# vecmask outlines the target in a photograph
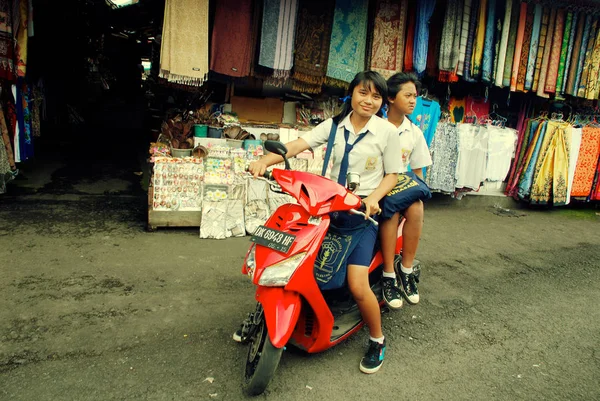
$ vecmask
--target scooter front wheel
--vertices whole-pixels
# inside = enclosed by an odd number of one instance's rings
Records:
[[[276,348],[271,343],[265,321],[263,315],[255,335],[250,341],[250,346],[245,367],[244,374],[243,389],[246,394],[254,396],[263,393],[274,375],[277,368],[283,352],[283,348]]]

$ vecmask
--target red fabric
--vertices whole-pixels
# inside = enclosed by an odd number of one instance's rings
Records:
[[[416,5],[415,1],[409,1],[408,6],[407,18],[408,22],[408,27],[405,44],[404,65],[404,71],[413,71],[413,62],[414,42],[416,22]]]
[[[590,195],[592,188],[594,177],[597,167],[600,150],[600,128],[590,127],[583,127],[582,140],[574,176],[571,192],[571,196],[576,197],[586,197]]]
[[[250,72],[250,65],[252,53],[252,20],[253,12],[251,0],[217,0],[212,35],[210,62],[210,69],[218,73],[235,77],[241,77],[248,76]]]

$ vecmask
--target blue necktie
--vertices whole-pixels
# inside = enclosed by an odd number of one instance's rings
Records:
[[[360,134],[352,145],[348,143],[349,136],[349,132],[344,126],[345,148],[344,155],[341,163],[340,170],[338,178],[338,183],[345,186],[346,184],[346,176],[348,171],[349,163],[349,153],[358,142],[364,138],[367,132]]]

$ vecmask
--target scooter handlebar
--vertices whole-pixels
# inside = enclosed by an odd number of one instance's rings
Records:
[[[363,212],[355,209],[351,209],[350,208],[349,213],[362,216],[367,218],[370,221],[376,226],[378,226],[378,222],[374,219],[372,217],[368,216]],[[362,203],[360,209],[364,209],[364,203]]]
[[[272,172],[270,171],[265,171],[265,173],[261,176],[258,178],[263,178],[270,181],[274,181],[273,180]],[[249,170],[249,166],[246,166],[245,171],[246,173],[251,174]]]

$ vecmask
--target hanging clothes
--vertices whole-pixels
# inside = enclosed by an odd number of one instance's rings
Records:
[[[430,146],[436,131],[439,120],[441,116],[441,108],[438,102],[431,100],[422,98],[424,97],[419,96],[412,114],[408,115],[409,119],[422,131],[428,146]]]
[[[485,174],[487,158],[488,139],[489,137],[487,127],[468,124],[460,124],[458,127],[458,143],[459,153],[456,170],[456,188],[467,188],[473,190],[478,190],[481,184],[485,179]]]
[[[521,3],[520,6],[518,27],[517,30],[517,35],[515,45],[514,60],[513,58],[512,71],[510,81],[510,91],[516,91],[520,64],[524,38],[526,21],[527,19],[527,3]]]
[[[571,28],[569,36],[569,40],[563,76],[562,86],[560,91],[561,95],[565,93],[569,76],[569,72],[572,60],[574,49],[575,40],[577,32],[578,20],[578,13],[572,13],[572,19]]]
[[[591,100],[598,99],[600,92],[600,29],[598,29],[597,32],[594,46],[590,57],[590,61],[588,73],[588,77],[586,86],[585,91],[585,98]]]
[[[573,45],[573,51],[571,57],[568,58],[570,62],[567,82],[566,86],[565,93],[569,95],[576,93],[575,86],[576,79],[578,66],[581,52],[583,37],[583,33],[585,25],[587,22],[586,14],[580,13],[578,17],[577,29],[575,39]]]
[[[556,85],[556,90],[555,88],[557,94],[562,94],[564,75],[567,59],[568,49],[570,38],[571,28],[573,16],[573,12],[567,12],[566,17],[563,36],[563,40],[561,49],[559,65],[557,78]]]
[[[522,161],[521,169],[519,176],[517,195],[519,199],[528,199],[531,192],[531,188],[533,181],[536,163],[545,138],[547,126],[546,122],[541,123],[538,121],[532,120],[528,131],[534,133],[533,137],[529,140],[526,152]]]
[[[429,21],[434,11],[436,0],[421,0],[417,3],[416,12],[416,22],[414,43],[414,52],[413,65],[415,70],[419,75],[425,71],[427,60],[427,53],[429,37]]]
[[[574,175],[573,183],[570,195],[577,197],[586,197],[590,194],[597,165],[600,148],[600,128],[587,126],[582,129],[582,137],[580,149]]]
[[[496,4],[496,21],[494,27],[494,36],[493,51],[494,55],[492,69],[491,71],[490,84],[494,84],[496,77],[496,72],[498,67],[499,61],[500,44],[502,35],[503,21],[505,6],[504,0],[499,0]]]
[[[525,81],[526,80],[527,68],[529,60],[529,55],[531,48],[531,43],[533,27],[534,13],[534,7],[532,4],[528,4],[527,6],[525,26],[520,60],[519,63],[516,87],[516,91],[522,92],[524,91]]]
[[[466,50],[468,39],[470,22],[471,14],[471,8],[472,0],[464,0],[461,29],[459,49],[459,57],[457,71],[457,75],[462,76],[464,72],[465,59],[466,55]]]
[[[25,77],[26,73],[28,53],[28,19],[29,15],[28,0],[19,0],[18,4],[19,10],[19,22],[16,34],[15,57],[18,77]]]
[[[561,52],[563,40],[565,16],[565,9],[558,9],[557,11],[553,38],[549,64],[545,86],[545,92],[553,95],[556,91],[556,86],[560,61]]]
[[[415,42],[416,16],[416,0],[409,0],[408,6],[407,17],[408,24],[405,44],[404,63],[404,71],[413,71],[414,48]]]
[[[464,9],[462,1],[458,0],[449,0],[446,5],[446,11],[445,13],[441,37],[439,61],[439,69],[443,71],[455,71],[458,64],[460,45],[460,32],[463,30],[461,25],[462,21],[461,16]]]
[[[432,165],[427,169],[426,182],[432,191],[442,191],[448,193],[454,192],[456,185],[456,170],[458,159],[458,130],[456,125],[450,123],[445,122],[438,124],[436,132],[430,148],[432,156]]]
[[[591,15],[588,15],[586,18],[582,42],[578,64],[576,77],[573,89],[573,94],[580,97],[579,93],[583,71],[585,68],[586,62],[586,58],[588,55],[588,47],[590,38],[593,34],[592,31],[596,32],[594,27],[596,23]],[[585,82],[584,85],[585,88]]]
[[[477,25],[475,35],[471,67],[471,76],[474,78],[479,79],[481,75],[482,71],[483,53],[485,45],[486,19],[487,6],[488,0],[480,0],[480,2],[477,20]]]
[[[449,107],[450,121],[453,123],[461,123],[464,121],[466,108],[466,98],[458,98],[452,97],[449,102],[448,109]]]
[[[534,5],[534,13],[529,52],[524,86],[524,90],[528,91],[532,89],[535,70],[538,53],[539,41],[543,15],[543,7],[539,4]]]
[[[7,1],[0,1],[0,78],[10,81],[14,80],[16,75],[16,71],[14,62],[15,58],[14,47],[14,39],[12,25],[13,16],[12,11],[12,5]]]
[[[327,69],[330,42],[333,23],[333,14],[336,0],[323,0],[318,3],[308,0],[300,0],[297,28],[294,49],[294,67],[292,77],[292,86],[294,90],[310,93],[320,93]]]
[[[539,36],[538,41],[538,48],[536,58],[535,66],[535,70],[531,90],[537,93],[544,53],[548,30],[548,26],[550,17],[550,8],[543,8],[543,12]]]
[[[511,15],[510,28],[508,42],[507,53],[504,70],[503,76],[503,80],[502,87],[510,87],[511,83],[511,79],[513,67],[518,28],[520,19],[520,2],[517,0],[513,0],[511,11]]]
[[[442,71],[439,70],[440,56],[442,32],[444,24],[444,15],[445,9],[442,7],[436,7],[430,21],[429,25],[430,29],[429,34],[429,41],[427,51],[426,74],[432,77],[438,77],[439,82],[444,82],[449,79],[452,72]]]
[[[463,74],[463,79],[468,82],[477,82],[476,78],[472,76],[471,72],[472,66],[472,59],[474,42],[474,38],[477,25],[477,19],[480,1],[481,0],[472,0],[471,7],[471,13],[469,25],[468,35],[466,47],[465,52],[465,56]]]
[[[496,13],[496,0],[488,0],[487,18],[483,50],[482,67],[482,82],[490,84],[492,81],[493,62],[495,54],[494,49],[495,36],[496,18],[495,11]]]
[[[326,77],[326,81],[331,85],[339,87],[346,87],[356,74],[364,69],[366,43],[367,37],[367,25],[368,7],[363,1],[357,0],[337,0],[334,15],[334,23],[332,32],[328,66]]]
[[[505,180],[509,172],[513,153],[515,149],[517,138],[517,134],[515,130],[508,128],[504,128],[493,126],[488,126],[489,135],[488,142],[486,170],[485,175],[486,181],[497,182],[501,182]]]
[[[512,0],[507,0],[506,3],[505,12],[502,26],[501,37],[498,54],[498,63],[495,70],[495,85],[499,87],[503,87],[503,76],[505,64],[507,57],[508,42],[510,29],[511,19],[511,14],[513,2]]]
[[[249,75],[250,71],[250,67],[251,55],[254,50],[252,47],[252,23],[253,9],[251,0],[217,0],[215,7],[215,14],[211,40],[210,65],[210,69],[218,73],[234,77],[244,77]]]
[[[381,73],[386,79],[397,72],[402,70],[403,62],[404,45],[408,4],[408,0],[402,0],[398,2],[390,0],[378,0],[376,3],[376,10],[372,50],[371,70]]]
[[[552,43],[553,41],[556,17],[556,9],[552,8],[550,14],[545,44],[538,85],[537,92],[537,96],[549,98],[549,95],[545,92],[545,88],[549,65],[550,63],[550,58],[552,51]]]
[[[568,178],[567,197],[566,204],[570,204],[570,198],[573,185],[575,171],[577,164],[580,149],[582,140],[582,128],[572,128],[571,131],[571,146],[569,150],[569,167]]]

